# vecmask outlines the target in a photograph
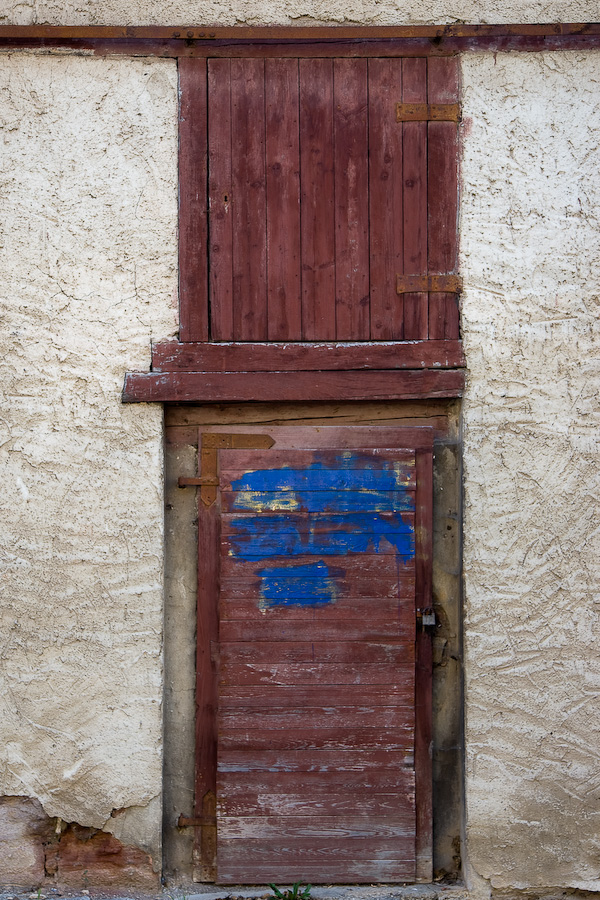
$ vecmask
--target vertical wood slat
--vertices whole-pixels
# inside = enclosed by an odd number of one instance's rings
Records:
[[[179,112],[179,176],[180,218],[179,255],[180,341],[208,341],[208,278],[206,189],[207,169],[206,61],[199,59],[179,59],[178,66],[180,105]]]
[[[215,881],[216,873],[216,807],[217,729],[216,712],[218,701],[217,674],[212,652],[218,649],[219,631],[218,619],[220,520],[220,510],[218,501],[207,507],[198,497],[198,570],[197,615],[196,692],[196,764],[195,787],[195,814],[198,818],[215,815],[215,824],[202,825],[196,832],[194,849],[196,876],[201,882]],[[202,474],[201,454],[199,452],[198,475]]]
[[[458,130],[456,124],[449,122],[429,122],[428,127],[428,265],[429,273],[450,273],[456,271],[457,261],[458,154]],[[428,60],[428,103],[457,103],[459,99],[458,57],[448,57]],[[459,323],[457,295],[446,293],[431,293],[429,299],[429,339],[459,339]]]
[[[336,282],[336,339],[341,340],[368,340],[370,336],[369,305],[369,242],[368,197],[367,61],[362,59],[335,59],[334,64],[334,137],[335,171],[335,260]]]
[[[396,274],[403,271],[403,234],[402,205],[402,126],[395,121],[394,111],[402,89],[402,59],[369,59],[368,63],[369,81],[369,210],[370,245],[370,340],[402,340],[404,298],[395,291]]]
[[[403,176],[404,186],[403,209],[404,231],[404,262],[403,273],[412,275],[427,274],[427,122],[404,122],[402,126],[403,134]],[[404,297],[404,340],[428,339],[428,295],[424,293],[406,293]],[[406,103],[425,103],[427,99],[427,60],[420,58],[403,59],[402,72],[402,101]]]
[[[336,338],[335,304],[334,180],[333,139],[333,61],[329,59],[299,59],[300,90],[301,222],[302,286],[302,337],[304,341],[331,340]]]
[[[234,341],[267,340],[267,327],[266,218],[265,125],[264,90],[264,60],[253,58],[231,59],[232,158],[233,259],[233,309]]]
[[[433,855],[432,828],[433,819],[432,800],[432,636],[421,630],[417,632],[416,647],[415,714],[415,763],[416,829],[415,849],[416,859],[416,880],[420,882],[431,882],[433,875],[432,867]],[[418,450],[416,457],[416,477],[417,483],[415,517],[416,568],[415,601],[416,609],[422,609],[432,606],[432,567],[433,533],[432,510],[433,482],[433,453],[427,450]]]
[[[268,59],[265,63],[266,162],[267,194],[267,307],[269,340],[300,340],[302,335],[300,284],[300,191],[298,65],[297,59]]]
[[[210,338],[215,341],[231,340],[233,335],[232,258],[233,244],[232,221],[231,120],[231,63],[229,59],[214,59],[208,61],[208,88],[209,220]]]

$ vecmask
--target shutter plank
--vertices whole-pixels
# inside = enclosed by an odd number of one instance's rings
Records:
[[[233,293],[234,341],[267,340],[266,208],[265,137],[264,61],[260,59],[231,59],[232,151],[232,175],[233,245]]]
[[[229,59],[214,59],[208,61],[208,105],[209,127],[208,133],[209,159],[210,285],[211,339],[217,341],[233,341],[233,302],[232,263],[233,241],[232,224],[233,212],[232,208],[231,131],[231,63]]]
[[[334,65],[335,221],[336,295],[336,336],[338,340],[368,340],[370,336],[369,293],[368,168],[367,61],[359,59],[335,59]]]
[[[299,104],[298,61],[293,59],[273,59],[265,61],[266,148],[267,194],[267,261],[268,279],[267,292],[269,340],[301,340],[302,333],[300,283]]]
[[[403,134],[403,168],[404,190],[403,206],[404,232],[404,249],[403,274],[412,275],[426,274],[427,269],[427,122],[403,122],[402,126]],[[404,340],[428,339],[428,295],[424,293],[406,293],[404,297]],[[409,103],[423,103],[427,101],[426,59],[403,59],[402,68],[402,101]]]
[[[456,271],[457,263],[458,163],[458,130],[456,124],[449,122],[429,122],[428,127],[428,266],[430,273],[450,273]],[[428,103],[457,103],[459,98],[458,57],[428,59]],[[451,293],[432,293],[429,297],[429,339],[459,339],[458,296]]]
[[[208,341],[207,228],[206,189],[207,166],[206,61],[201,59],[179,59],[178,66],[180,106],[179,113],[179,219],[180,225],[179,250],[180,340],[185,341]]]
[[[299,63],[300,85],[301,224],[302,282],[302,338],[307,341],[335,339],[335,248],[334,215],[333,127],[333,61],[325,59],[301,59]]]
[[[402,61],[398,59],[371,59],[368,64],[369,70],[369,160],[370,296],[370,334],[372,340],[402,340],[404,332],[403,312],[404,298],[396,293],[396,274],[403,271],[403,218],[399,213],[402,209],[402,126],[395,121],[395,105],[402,92]]]

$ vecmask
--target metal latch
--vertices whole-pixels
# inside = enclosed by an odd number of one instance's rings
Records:
[[[431,606],[426,608],[417,610],[417,621],[423,630],[427,628],[431,628],[436,626],[436,618],[434,610]]]

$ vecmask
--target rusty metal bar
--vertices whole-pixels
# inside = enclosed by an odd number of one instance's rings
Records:
[[[435,292],[446,293],[460,293],[462,289],[462,278],[457,275],[448,274],[444,275],[404,275],[398,274],[396,288],[398,294],[407,293]]]
[[[216,27],[198,25],[176,26],[114,26],[0,25],[0,39],[19,39],[152,40],[252,40],[327,40],[417,38],[442,39],[448,37],[474,38],[515,36],[536,37],[600,36],[600,22],[591,23],[499,24],[471,24],[376,26],[229,26]]]
[[[443,121],[458,122],[460,117],[460,108],[459,104],[437,104],[415,103],[404,103],[398,102],[396,105],[396,122],[403,122],[428,121]]]

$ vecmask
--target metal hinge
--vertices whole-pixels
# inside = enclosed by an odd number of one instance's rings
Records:
[[[432,292],[449,293],[460,293],[462,289],[462,279],[459,275],[453,274],[413,275],[397,274],[396,279],[396,290],[397,294],[408,293]]]
[[[396,105],[396,122],[448,121],[457,123],[460,119],[460,108],[459,104],[438,104],[416,103],[404,103],[398,102]]]
[[[178,482],[179,487],[199,486],[201,499],[205,506],[209,507],[216,501],[219,482],[218,471],[218,449],[270,449],[276,441],[268,434],[246,434],[238,433],[234,434],[207,432],[202,434],[199,457],[199,475],[195,477],[179,477]]]

